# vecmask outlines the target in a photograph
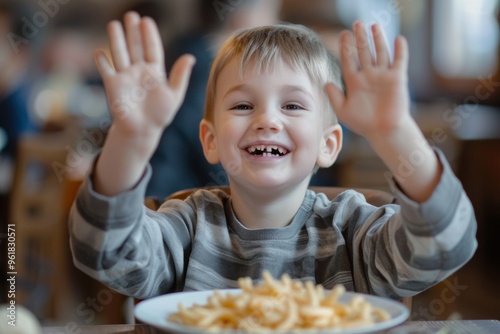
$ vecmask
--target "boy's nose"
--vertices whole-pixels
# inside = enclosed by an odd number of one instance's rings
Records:
[[[283,129],[283,125],[279,117],[276,112],[269,110],[258,111],[255,115],[256,116],[254,122],[253,126],[254,130],[261,131],[266,131],[279,132]]]

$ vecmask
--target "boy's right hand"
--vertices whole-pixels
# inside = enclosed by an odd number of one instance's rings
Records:
[[[103,79],[110,108],[113,118],[113,130],[128,136],[153,139],[160,136],[164,128],[170,124],[184,99],[192,67],[195,61],[194,57],[190,55],[185,55],[178,59],[172,69],[170,76],[167,81],[165,73],[163,46],[157,26],[151,18],[140,18],[136,12],[130,12],[125,15],[125,33],[120,22],[116,21],[109,22],[108,29],[113,67],[102,50],[96,51],[94,57],[100,73]]]
[[[113,122],[98,160],[92,177],[96,192],[110,197],[132,188],[141,178],[150,158],[154,151],[165,127],[171,123],[185,96],[191,70],[195,60],[193,56],[184,55],[174,64],[168,81],[165,74],[163,48],[158,30],[151,18],[140,18],[137,13],[131,12],[125,15],[125,33],[120,22],[113,21],[109,25],[108,30],[114,67],[109,62],[103,51],[96,51],[95,57],[98,68],[103,79],[109,104],[113,118]]]

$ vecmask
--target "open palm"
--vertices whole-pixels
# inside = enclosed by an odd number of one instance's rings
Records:
[[[409,95],[407,89],[407,72],[408,55],[406,43],[402,37],[396,38],[394,62],[391,63],[389,54],[381,28],[377,25],[372,25],[372,31],[376,57],[372,56],[368,41],[368,36],[362,22],[357,22],[354,26],[355,43],[351,32],[343,32],[341,36],[341,60],[346,88],[347,96],[337,87],[332,84],[327,84],[326,89],[330,102],[339,118],[345,125],[353,131],[365,137],[388,134],[395,129],[410,116],[409,109]]]
[[[151,18],[140,18],[137,13],[131,12],[125,15],[125,32],[120,22],[114,21],[108,25],[108,30],[113,66],[109,61],[104,52],[99,49],[95,54],[95,59],[100,73],[103,79],[110,108],[113,118],[114,127],[123,132],[135,135],[161,132],[173,119],[184,98],[194,60],[192,56],[186,55],[177,60],[168,79],[165,73],[163,49],[160,36],[156,25]]]

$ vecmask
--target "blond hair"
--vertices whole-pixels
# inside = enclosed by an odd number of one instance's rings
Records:
[[[293,68],[305,72],[322,93],[324,85],[328,82],[332,82],[343,88],[339,62],[327,50],[320,40],[318,35],[310,29],[301,25],[289,24],[278,24],[280,25],[266,26],[243,30],[230,37],[222,46],[212,65],[207,86],[205,112],[204,118],[209,121],[213,121],[217,79],[226,64],[236,57],[240,57],[240,75],[242,76],[245,69],[251,61],[255,69],[259,73],[272,70],[279,62],[284,61]],[[337,120],[335,115],[323,92],[325,113],[328,124],[336,124]]]

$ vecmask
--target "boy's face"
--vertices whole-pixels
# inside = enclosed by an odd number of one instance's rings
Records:
[[[271,71],[258,74],[251,63],[246,69],[242,79],[240,75],[240,65],[236,58],[224,67],[217,80],[213,122],[201,121],[200,135],[207,159],[212,163],[221,162],[231,181],[239,184],[261,188],[280,187],[308,182],[315,166],[328,167],[334,162],[340,148],[341,134],[339,125],[329,127],[325,126],[321,93],[304,72],[295,70],[284,62]]]

